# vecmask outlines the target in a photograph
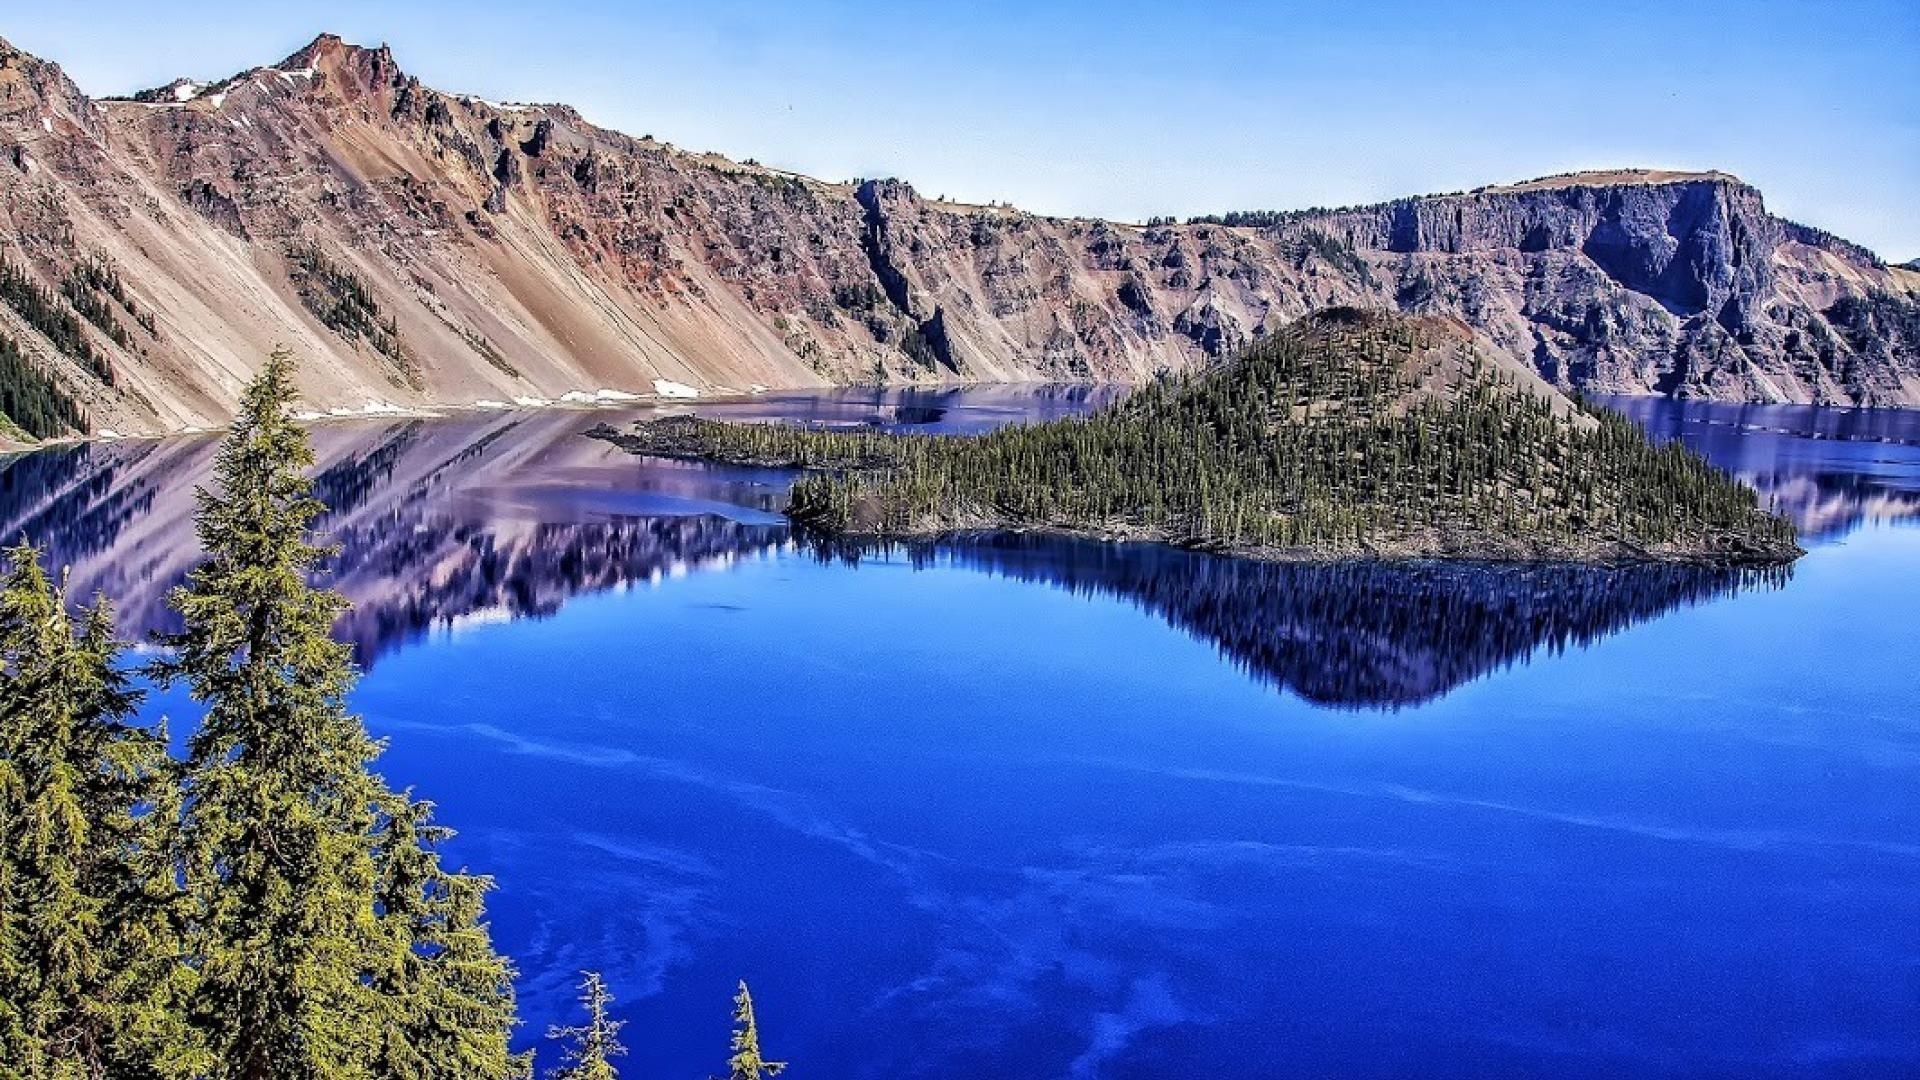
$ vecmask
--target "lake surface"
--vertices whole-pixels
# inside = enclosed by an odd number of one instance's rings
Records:
[[[722,1068],[733,980],[752,982],[768,1047],[802,1077],[1573,1076],[1916,1076],[1920,1065],[1920,414],[1638,402],[1618,403],[1662,438],[1682,438],[1752,481],[1800,521],[1810,554],[1786,574],[1434,566],[1262,567],[1155,549],[1015,539],[936,550],[833,554],[793,540],[778,514],[785,475],[639,460],[577,435],[606,414],[519,413],[316,429],[340,586],[357,604],[341,628],[371,666],[354,702],[390,746],[380,770],[439,803],[457,859],[500,879],[491,907],[498,943],[519,961],[528,1040],[568,1012],[578,970],[604,970],[629,1026],[629,1075],[697,1077]],[[212,450],[207,439],[103,444],[0,462],[0,528],[52,543],[80,590],[104,589],[138,630],[166,626],[163,590],[191,564],[190,493]],[[961,431],[1090,407],[1086,391],[971,391],[769,399],[716,412]],[[190,722],[192,705],[169,694],[148,708]]]

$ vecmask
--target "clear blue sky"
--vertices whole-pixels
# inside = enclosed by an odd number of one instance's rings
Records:
[[[494,0],[245,4],[228,0],[0,0],[0,37],[61,63],[92,94],[125,92],[182,75],[209,78],[278,59],[323,30],[394,47],[401,65],[437,87],[500,99],[566,101],[603,125],[836,179],[898,174],[929,195],[1005,200],[1036,211],[1130,218],[1245,208],[1346,204],[1591,167],[1635,165],[1729,170],[1762,187],[1775,211],[1859,240],[1898,261],[1920,256],[1920,0],[1589,2],[1137,2],[1088,0],[825,2]]]

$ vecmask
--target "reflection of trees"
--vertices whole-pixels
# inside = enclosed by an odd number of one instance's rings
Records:
[[[336,629],[366,664],[433,626],[472,617],[538,617],[556,612],[568,598],[762,550],[786,541],[785,524],[738,522],[715,514],[684,511],[654,515],[590,502],[610,495],[605,474],[572,486],[551,476],[602,454],[614,459],[622,492],[767,504],[779,495],[754,478],[675,465],[642,472],[629,458],[578,437],[581,419],[559,415],[337,427],[315,432],[323,460],[315,473],[315,494],[330,506],[318,529],[338,550],[321,579],[338,587],[354,604]],[[194,486],[205,478],[212,439],[95,443],[0,459],[0,540],[31,539],[46,546],[53,565],[71,568],[75,596],[101,591],[116,601],[127,636],[178,629],[164,599],[198,557],[190,520]]]
[[[330,577],[357,605],[340,627],[369,661],[435,624],[469,617],[549,615],[568,598],[783,543],[783,525],[743,523],[704,513],[718,502],[770,510],[780,501],[776,477],[656,462],[644,465],[577,435],[592,421],[560,414],[511,415],[319,428],[316,492],[335,507],[322,526],[342,548]],[[1256,675],[1318,702],[1388,708],[1423,701],[1505,664],[1595,640],[1676,606],[1716,597],[1768,577],[1669,565],[1614,570],[1574,567],[1271,565],[1218,559],[1162,549],[1009,537],[945,549],[938,557],[1027,580],[1126,598],[1207,640]],[[102,590],[119,604],[129,635],[162,627],[164,596],[195,558],[189,517],[212,439],[97,443],[0,458],[0,541],[28,538],[49,546],[55,566],[71,566],[76,597]],[[1632,402],[1655,431],[1681,437],[1775,496],[1811,536],[1830,535],[1862,519],[1920,513],[1913,448],[1920,443],[1920,415],[1745,409],[1730,416],[1704,405]],[[891,420],[976,423],[997,409],[991,393],[848,393],[816,407],[843,420],[848,407],[894,409]],[[1008,396],[1008,417],[1082,406],[1073,390],[1053,398]],[[790,400],[713,406],[719,412],[782,415],[805,410]],[[1810,440],[1777,434],[1803,420],[1824,437]],[[651,497],[683,501],[678,515],[656,515]]]
[[[1119,596],[1218,646],[1222,654],[1250,673],[1321,705],[1395,708],[1435,699],[1467,681],[1535,654],[1585,645],[1684,604],[1697,603],[1756,585],[1783,583],[1789,571],[1725,569],[1669,564],[1622,567],[1416,563],[1275,564],[1215,557],[1157,547],[1012,535],[915,550],[919,560],[940,560],[1082,593]]]
[[[150,511],[156,494],[153,486],[142,483],[124,484],[119,481],[125,466],[154,451],[155,443],[89,443],[50,449],[0,460],[0,541],[10,545],[23,539],[56,546],[56,553],[66,563],[110,549],[131,520]]]
[[[338,585],[355,604],[336,627],[336,636],[354,643],[362,664],[370,665],[380,656],[438,626],[473,618],[550,616],[572,597],[654,578],[691,566],[728,560],[784,544],[787,533],[785,526],[744,524],[717,517],[702,515],[621,519],[573,524],[506,523],[487,525],[444,517],[409,520],[396,529],[388,522],[336,531]]]

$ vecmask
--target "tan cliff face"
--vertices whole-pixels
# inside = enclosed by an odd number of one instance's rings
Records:
[[[1768,216],[1757,192],[1726,175],[1622,173],[1570,177],[1351,210],[1263,216],[1249,224],[1127,225],[930,202],[899,181],[831,184],[595,128],[566,106],[501,105],[429,89],[404,73],[387,50],[356,48],[328,35],[281,63],[206,85],[183,82],[124,101],[89,100],[54,65],[0,45],[0,256],[70,307],[86,351],[0,304],[0,331],[81,406],[92,429],[152,433],[220,423],[261,358],[278,344],[300,353],[308,406],[319,412],[654,394],[719,393],[864,381],[1133,380],[1221,355],[1314,309],[1336,304],[1388,306],[1461,318],[1497,349],[1560,385],[1750,400],[1920,403],[1920,273],[1881,265],[1857,247]]]

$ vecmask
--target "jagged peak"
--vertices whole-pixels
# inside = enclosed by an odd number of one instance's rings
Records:
[[[393,57],[390,47],[384,43],[376,47],[368,47],[350,43],[340,36],[330,32],[322,32],[315,39],[274,66],[278,70],[330,70],[357,61],[368,60],[383,66],[393,66]]]

